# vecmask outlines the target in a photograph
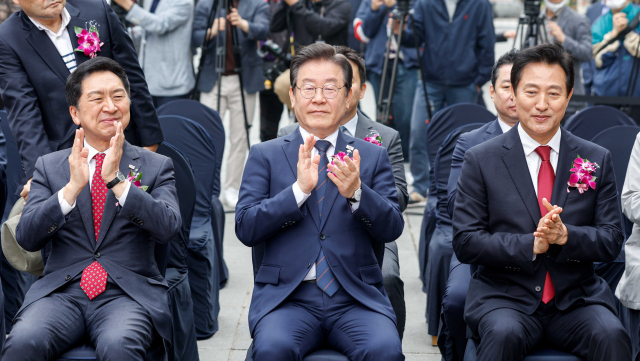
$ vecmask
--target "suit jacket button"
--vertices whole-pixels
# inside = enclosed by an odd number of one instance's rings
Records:
[[[308,263],[307,269],[308,268],[310,268],[311,264],[312,263]]]
[[[319,238],[320,238],[321,241],[324,241],[326,238],[324,234],[320,234]]]
[[[98,252],[97,252],[94,254],[95,258],[100,258],[101,254]]]
[[[130,215],[130,218],[132,221],[135,220],[135,216],[133,215],[134,214]]]
[[[536,292],[540,292],[541,291],[541,287],[540,286],[536,286],[535,289]]]
[[[69,281],[71,279],[70,275],[68,275],[65,277],[65,281]]]

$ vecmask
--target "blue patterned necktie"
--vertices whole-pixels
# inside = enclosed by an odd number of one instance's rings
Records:
[[[327,172],[327,166],[329,162],[326,153],[331,145],[330,142],[323,140],[317,140],[315,146],[320,156],[318,180],[318,184],[314,191],[316,192],[316,198],[318,201],[318,206],[320,218],[322,221],[323,206],[327,184],[326,183],[328,179]],[[330,297],[340,288],[340,284],[331,270],[325,257],[322,246],[319,255],[316,261],[316,285]]]

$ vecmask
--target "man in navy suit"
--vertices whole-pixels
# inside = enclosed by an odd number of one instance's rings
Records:
[[[342,352],[351,360],[404,360],[393,310],[384,288],[381,268],[384,245],[400,236],[404,223],[399,207],[391,164],[384,148],[346,135],[338,129],[350,102],[352,69],[348,60],[328,44],[313,44],[301,50],[291,62],[290,97],[300,128],[287,136],[252,146],[245,170],[236,212],[236,235],[246,246],[265,245],[264,259],[256,276],[249,317],[249,327],[254,340],[253,360],[299,360],[315,349],[328,346]],[[354,158],[344,157],[344,163],[337,158],[331,162],[329,157],[343,151]]]
[[[505,134],[471,148],[466,152],[458,184],[453,223],[454,232],[453,247],[460,262],[479,265],[470,283],[465,309],[465,319],[478,343],[477,354],[478,361],[521,360],[540,342],[588,360],[631,360],[630,339],[616,315],[613,296],[608,285],[594,273],[593,262],[612,261],[620,252],[624,239],[622,230],[611,154],[605,149],[574,136],[559,126],[573,92],[574,72],[572,57],[559,44],[545,44],[521,51],[515,59],[511,72],[511,82],[520,122]],[[599,164],[594,170],[595,182],[586,191],[568,183],[575,160],[580,157]]]
[[[144,360],[150,345],[159,340],[161,352],[163,341],[171,341],[171,320],[167,298],[167,284],[160,272],[154,256],[155,244],[168,242],[179,232],[181,221],[171,159],[129,144],[124,139],[124,131],[130,120],[130,87],[125,71],[114,60],[98,57],[80,65],[67,81],[66,94],[73,122],[83,128],[76,130],[73,147],[38,158],[29,197],[16,230],[16,240],[27,251],[38,251],[50,242],[51,250],[42,277],[31,286],[18,313],[2,354],[3,360],[55,360],[65,350],[86,339],[95,346],[98,360]],[[141,175],[141,183],[146,189],[138,188],[123,176],[133,169]]]
[[[493,67],[491,77],[490,94],[498,114],[496,120],[470,132],[462,134],[458,140],[452,156],[451,170],[448,185],[448,212],[452,219],[455,200],[457,192],[456,186],[460,175],[465,152],[472,147],[498,136],[512,128],[518,121],[516,107],[511,91],[510,72],[518,50],[511,50],[500,57]],[[442,311],[444,319],[444,324],[439,333],[445,337],[438,337],[438,343],[442,351],[445,361],[462,360],[467,341],[466,336],[466,325],[463,318],[464,307],[470,280],[470,265],[459,262],[454,253],[451,260],[449,276],[442,302]]]
[[[49,153],[71,147],[77,127],[70,117],[65,96],[65,83],[70,73],[74,72],[77,66],[90,59],[91,54],[73,51],[80,46],[74,28],[90,29],[92,25],[96,25],[102,45],[96,55],[112,58],[124,67],[131,84],[131,123],[125,131],[126,138],[131,144],[143,146],[154,152],[163,136],[147,85],[138,61],[133,43],[116,15],[104,0],[15,0],[23,10],[14,14],[0,26],[0,90],[7,109],[8,119],[21,156],[27,182],[21,195],[26,198],[38,158]]]

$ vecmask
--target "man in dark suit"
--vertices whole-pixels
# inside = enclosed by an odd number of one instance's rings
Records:
[[[352,69],[348,60],[328,44],[314,44],[302,49],[292,61],[290,98],[301,127],[287,136],[252,146],[246,166],[236,212],[236,235],[247,246],[265,245],[264,259],[256,276],[249,317],[249,327],[254,340],[253,360],[299,360],[311,351],[327,345],[343,353],[351,360],[403,360],[400,338],[396,329],[396,318],[382,283],[381,267],[384,245],[400,236],[404,223],[399,207],[392,169],[386,151],[378,146],[346,135],[338,130],[346,109],[350,108]],[[343,161],[328,158],[340,152],[347,153]]]
[[[77,127],[70,117],[65,99],[65,83],[69,75],[81,64],[96,55],[112,58],[124,67],[131,82],[132,108],[131,123],[125,132],[126,139],[132,144],[143,146],[153,152],[164,139],[141,68],[131,39],[113,11],[105,1],[95,0],[44,1],[26,0],[17,0],[23,10],[14,14],[0,26],[0,91],[7,108],[8,120],[20,151],[27,181],[22,196],[27,196],[37,157],[71,147]],[[102,44],[94,54],[73,50],[79,47],[79,38],[76,34],[75,27],[90,30],[92,26],[96,27]]]
[[[624,239],[621,224],[611,155],[607,150],[575,136],[559,127],[572,94],[574,71],[572,57],[559,44],[545,44],[520,51],[514,62],[511,72],[511,82],[520,122],[507,133],[469,149],[466,153],[459,180],[453,219],[454,235],[453,246],[459,261],[479,266],[470,283],[465,309],[465,319],[478,342],[477,355],[479,361],[521,360],[540,342],[588,360],[631,360],[630,340],[616,315],[613,296],[608,285],[594,273],[593,262],[613,260],[620,252]],[[569,182],[575,160],[582,157],[598,164],[591,175],[597,178],[587,191]]]
[[[360,79],[366,79],[365,60],[354,50],[344,46],[336,46],[336,52],[345,56],[349,61],[353,69],[352,90],[353,94],[348,110],[340,124],[340,130],[350,136],[361,139],[378,135],[382,138],[382,145],[387,150],[393,171],[399,200],[400,212],[405,211],[408,200],[408,195],[405,174],[404,161],[399,133],[395,130],[382,124],[373,121],[357,108],[359,100],[363,98],[366,90],[366,84]],[[404,297],[404,284],[400,276],[400,270],[397,243],[393,241],[385,244],[385,249],[382,269],[383,283],[392,305],[397,318],[397,328],[401,339],[402,339],[406,321],[406,307]],[[278,137],[285,136],[299,129],[297,124],[291,124],[279,130]]]
[[[465,152],[472,147],[498,136],[512,128],[518,121],[516,107],[511,91],[510,72],[518,50],[512,50],[500,57],[493,67],[491,77],[490,94],[498,114],[496,120],[470,132],[462,134],[458,140],[452,156],[451,170],[448,185],[448,212],[452,219],[456,194],[457,192],[456,186],[460,175]],[[449,276],[442,302],[442,314],[444,318],[444,327],[441,327],[438,343],[441,349],[445,361],[462,360],[467,341],[466,336],[466,325],[463,318],[464,307],[471,275],[470,274],[470,265],[459,262],[454,253],[451,260]]]
[[[167,243],[178,233],[181,223],[172,162],[168,158],[134,146],[125,141],[123,131],[130,122],[130,87],[125,71],[112,59],[99,57],[81,64],[67,81],[66,94],[73,122],[83,128],[77,130],[73,147],[40,157],[36,163],[32,189],[16,231],[16,240],[27,251],[38,251],[51,242],[51,251],[41,278],[32,285],[18,314],[3,351],[3,358],[7,360],[54,360],[65,350],[86,338],[94,345],[99,360],[143,360],[156,335],[167,341],[171,341],[171,320],[167,299],[167,285],[154,258],[155,243]],[[146,189],[136,187],[124,176],[132,170],[141,174],[141,183]]]

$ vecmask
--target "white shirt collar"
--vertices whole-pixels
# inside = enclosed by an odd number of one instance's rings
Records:
[[[542,145],[532,138],[522,127],[520,123],[518,123],[518,131],[524,151],[525,157],[534,152],[537,147]],[[551,140],[546,144],[542,144],[550,146],[552,150],[559,154],[560,145],[561,137],[561,131],[559,127],[556,133]]]
[[[498,119],[499,125],[501,129],[503,134],[508,132],[512,127],[510,126],[505,122],[500,119],[498,115]]]
[[[47,32],[50,36],[54,36],[58,37],[62,35],[66,29],[66,28],[70,21],[70,15],[65,7],[64,9],[63,7],[62,18],[62,23],[60,28],[58,32],[56,33],[55,33],[46,27],[36,20],[30,17],[29,18],[38,29]]]
[[[84,143],[84,147],[88,148],[89,152],[89,154],[87,158],[87,163],[91,162],[95,156],[97,154],[102,153],[106,155],[109,151],[109,149],[105,150],[104,152],[100,152],[90,145],[88,143],[85,138]]]
[[[335,132],[323,139],[321,140],[325,140],[331,143],[331,145],[335,148],[337,143],[337,139],[339,130],[338,128]],[[311,133],[307,132],[302,126],[298,126],[299,130],[304,141]],[[322,139],[318,137],[314,135],[314,136],[316,140]]]
[[[352,137],[355,137],[357,126],[358,120],[358,116],[357,111],[355,115],[349,122],[343,125],[351,134]]]

